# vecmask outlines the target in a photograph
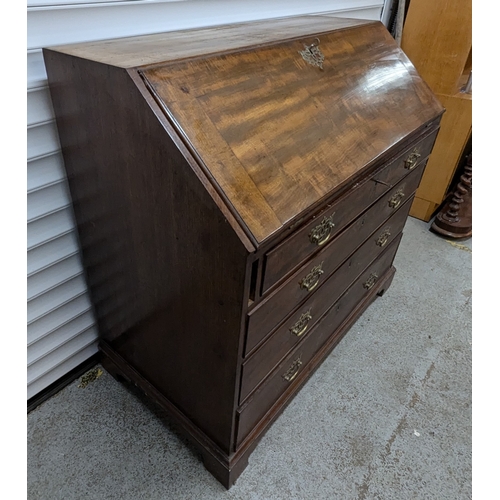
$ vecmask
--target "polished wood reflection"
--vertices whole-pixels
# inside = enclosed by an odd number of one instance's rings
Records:
[[[206,467],[228,489],[247,466],[248,458],[266,430],[371,302],[388,288],[395,271],[392,264],[412,200],[436,138],[443,109],[380,22],[308,16],[43,49],[82,250],[82,258],[99,329],[99,344],[105,368],[117,378],[129,380],[161,406],[201,453]],[[321,67],[306,55],[311,44],[325,56]],[[310,233],[328,218],[328,232],[312,239]],[[301,326],[300,316],[310,309],[311,320],[306,329]],[[420,156],[407,168],[408,158],[416,150]]]
[[[323,70],[308,64],[299,53],[307,45],[314,42],[315,37],[308,37],[255,50],[225,54],[147,69],[143,74],[174,123],[180,128],[187,142],[199,156],[208,174],[221,189],[258,243],[266,240],[296,216],[341,186],[373,160],[381,156],[403,139],[436,116],[442,109],[433,94],[417,75],[413,67],[379,22],[318,36],[319,46],[325,57]]]

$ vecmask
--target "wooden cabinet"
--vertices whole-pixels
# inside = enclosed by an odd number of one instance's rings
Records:
[[[446,110],[442,120],[440,133],[424,174],[411,210],[410,215],[426,221],[430,219],[445,199],[467,144],[472,134],[472,92],[463,92],[472,70],[472,0],[444,0],[437,2],[433,0],[411,0],[403,32],[401,46],[425,81],[430,87]]]
[[[206,466],[227,488],[236,480],[261,436],[320,363],[373,300],[388,288],[394,273],[393,262],[412,200],[437,134],[443,109],[381,23],[316,16],[282,19],[44,49],[44,54],[79,231],[83,259],[99,326],[103,363],[114,375],[132,381],[169,412],[174,421],[201,451]]]

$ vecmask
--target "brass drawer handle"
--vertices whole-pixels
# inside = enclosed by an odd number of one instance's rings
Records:
[[[310,314],[311,310],[311,307],[309,310],[302,314],[297,322],[289,329],[292,334],[297,336],[298,337],[302,336],[305,332],[307,330],[309,321],[312,319],[312,315]]]
[[[301,358],[301,354],[297,359],[296,358],[286,372],[282,376],[285,381],[290,382],[295,379],[299,372],[300,368],[302,364]]]
[[[324,272],[322,269],[323,261],[319,265],[314,267],[299,283],[300,288],[306,289],[308,292],[313,290],[318,284],[321,276]]]
[[[379,278],[377,274],[376,273],[372,273],[369,277],[367,281],[363,284],[363,287],[368,290],[369,290],[374,286],[378,279]]]
[[[382,247],[384,247],[387,243],[391,235],[390,228],[386,228],[379,236],[376,242],[376,245]]]
[[[418,148],[414,148],[414,149],[407,158],[404,163],[404,167],[409,170],[411,170],[416,167],[416,166],[421,155]]]
[[[314,227],[309,234],[309,238],[312,243],[320,246],[327,242],[330,238],[332,229],[335,225],[333,222],[334,213],[329,217],[324,217],[321,223]]]
[[[405,195],[403,189],[399,189],[388,201],[389,207],[393,208],[397,208],[401,203],[401,202]]]

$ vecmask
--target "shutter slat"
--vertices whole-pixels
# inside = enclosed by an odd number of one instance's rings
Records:
[[[27,186],[29,192],[66,179],[66,177],[62,155],[60,151],[55,153],[29,161],[27,165]]]
[[[27,92],[27,122],[28,126],[33,126],[33,125],[49,121],[55,118],[49,91],[49,87],[44,87],[40,88],[36,88]]]
[[[86,293],[87,289],[85,280],[82,274],[48,291],[27,303],[27,319],[29,323],[38,319],[51,312],[55,309],[75,298],[80,295]]]
[[[55,121],[52,121],[33,126],[27,130],[27,157],[29,161],[37,157],[51,153],[57,152],[60,148],[60,144]]]
[[[27,209],[28,221],[31,221],[71,205],[71,201],[69,192],[66,181],[63,181],[39,190],[29,193],[27,197]]]
[[[55,239],[28,252],[27,257],[27,265],[28,277],[32,274],[40,271],[46,267],[50,266],[61,260],[78,253],[79,249],[77,237],[75,232],[70,232],[63,236]]]
[[[28,367],[27,372],[27,380],[29,384],[44,375],[51,370],[58,364],[68,359],[78,352],[97,340],[97,332],[95,328],[90,328],[76,337],[66,342],[56,349],[52,351],[45,356]]]
[[[96,341],[91,344],[64,361],[58,364],[45,374],[28,385],[27,392],[27,399],[31,398],[50,385],[62,377],[92,356],[98,352],[97,341]]]
[[[28,89],[40,87],[47,85],[47,76],[43,58],[42,49],[35,49],[33,50],[29,50],[27,54],[27,87]]]
[[[57,308],[50,313],[31,323],[27,327],[27,336],[28,346],[46,336],[77,317],[89,311],[93,314],[91,310],[91,305],[88,294],[84,294]]]
[[[253,2],[216,0],[201,2],[188,1],[182,2],[126,2],[115,5],[88,5],[84,8],[79,7],[43,9],[29,8],[27,21],[28,31],[27,47],[33,49],[46,46],[141,35],[169,31],[226,24],[296,15],[317,14],[334,11],[355,11],[369,8],[369,19],[379,20],[384,0],[319,0],[309,3],[302,0],[276,0],[272,2],[265,0],[254,0]]]
[[[72,208],[64,208],[47,216],[28,223],[27,228],[27,238],[28,250],[32,249],[41,244],[75,229],[72,211]]]
[[[64,6],[77,6],[81,4],[103,3],[104,2],[108,3],[115,2],[119,2],[123,3],[127,1],[127,0],[28,0],[27,4],[28,8],[37,7],[50,7],[63,5]],[[161,0],[164,1],[184,1],[182,0]],[[128,0],[130,1],[145,1],[143,0]]]
[[[94,325],[93,313],[89,312],[79,316],[56,330],[50,335],[46,336],[29,346],[28,345],[27,356],[28,367],[37,362],[47,355],[67,342],[71,341],[75,338],[93,327],[94,332],[97,337],[97,331]]]
[[[27,296],[28,300],[32,300],[41,294],[61,284],[78,275],[83,273],[83,268],[80,261],[79,255],[74,255],[55,264],[39,272],[28,277],[27,284]]]

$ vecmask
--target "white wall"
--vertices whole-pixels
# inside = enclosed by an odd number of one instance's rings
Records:
[[[324,14],[356,18],[380,20],[384,0],[323,0],[315,1],[293,0],[178,0],[107,0],[28,0],[27,29],[27,146],[28,278],[28,399],[35,395],[97,352],[97,331],[85,283],[70,198],[64,172],[64,166],[47,83],[41,48],[53,45],[152,33],[165,31],[303,14]]]

